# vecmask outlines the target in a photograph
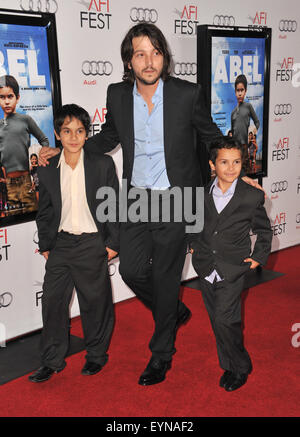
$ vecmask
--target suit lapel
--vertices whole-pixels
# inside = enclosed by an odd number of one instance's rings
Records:
[[[54,157],[51,161],[51,165],[49,169],[51,169],[51,180],[50,178],[51,188],[54,193],[54,197],[57,203],[58,210],[59,210],[61,214],[62,203],[61,198],[60,177],[60,167],[57,167],[61,154],[60,152],[59,154]]]
[[[174,129],[174,114],[175,110],[179,107],[178,103],[176,101],[176,96],[174,92],[172,92],[172,80],[170,79],[164,82],[163,93],[163,112],[164,134],[164,144],[166,163],[171,153],[172,143],[172,136]]]
[[[234,194],[231,199],[226,206],[221,212],[219,216],[221,222],[225,220],[226,220],[227,217],[231,216],[234,210],[239,207],[241,203],[241,199],[244,197],[245,193],[245,187],[242,182],[240,178],[239,178],[237,182],[237,183]]]
[[[84,164],[85,184],[85,188],[87,201],[90,211],[93,213],[94,208],[93,207],[96,198],[95,197],[96,193],[95,192],[95,187],[97,187],[96,182],[96,177],[99,180],[100,175],[95,172],[95,166],[93,160],[90,159],[86,151],[84,154]]]
[[[134,118],[133,95],[133,86],[129,86],[125,88],[122,98],[122,111],[123,121],[125,136],[127,142],[129,158],[129,162],[133,163],[134,159]]]

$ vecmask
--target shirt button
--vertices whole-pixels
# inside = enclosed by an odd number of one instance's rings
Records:
[[[214,235],[217,235],[218,233],[218,231],[214,231]]]
[[[218,252],[215,250],[213,250],[212,253],[215,254]]]

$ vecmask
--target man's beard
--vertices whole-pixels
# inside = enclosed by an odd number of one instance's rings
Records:
[[[155,77],[154,79],[148,80],[143,77],[139,75],[134,72],[134,74],[135,78],[139,80],[142,84],[147,85],[153,85],[158,81],[162,74],[162,71],[160,71]]]

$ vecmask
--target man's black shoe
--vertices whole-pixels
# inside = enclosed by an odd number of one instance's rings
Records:
[[[60,369],[55,370],[50,368],[46,366],[42,366],[35,372],[31,375],[29,376],[29,380],[32,382],[43,382],[49,380],[53,374],[54,373],[58,373],[63,370],[65,366]]]
[[[139,384],[144,386],[156,384],[161,382],[165,379],[166,373],[171,367],[171,361],[165,361],[158,358],[156,358],[152,357],[149,362],[145,370],[142,374],[139,380]]]
[[[227,380],[224,387],[226,391],[231,391],[229,392],[236,390],[242,386],[247,382],[248,375],[247,373],[243,374],[238,374],[232,373],[232,374]]]
[[[233,372],[226,370],[220,379],[219,385],[224,388],[226,383],[228,379],[232,374],[232,373]]]
[[[93,375],[97,373],[101,370],[103,366],[100,364],[87,361],[86,362],[83,368],[82,369],[81,374],[84,375]]]

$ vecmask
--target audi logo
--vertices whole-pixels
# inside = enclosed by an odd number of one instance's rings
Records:
[[[13,299],[12,293],[6,292],[0,295],[0,308],[4,307],[8,307],[11,303]]]
[[[153,9],[141,8],[132,7],[130,11],[130,19],[134,22],[145,22],[156,23],[158,19],[158,14],[157,10]]]
[[[82,64],[82,72],[84,75],[88,75],[97,76],[95,75],[104,76],[102,75],[108,76],[112,74],[113,69],[113,65],[108,61],[84,61]]]
[[[197,71],[197,64],[195,63],[186,63],[180,62],[182,63],[175,63],[174,70],[175,75],[189,76],[190,75],[196,75]]]
[[[276,104],[274,110],[274,114],[277,115],[287,115],[291,113],[292,111],[292,105],[290,104]]]
[[[226,26],[234,26],[235,24],[235,19],[233,16],[221,15],[215,15],[213,19],[213,25]]]
[[[279,181],[281,182],[276,182],[271,185],[271,193],[276,193],[284,191],[286,191],[288,187],[288,182],[286,181]]]
[[[299,212],[296,216],[296,223],[300,223],[300,214]]]
[[[30,12],[28,11],[35,12],[39,12],[56,13],[58,9],[58,4],[56,0],[20,0],[20,7],[23,11]]]
[[[279,30],[282,32],[295,32],[297,29],[297,21],[293,20],[280,20],[279,25]]]

